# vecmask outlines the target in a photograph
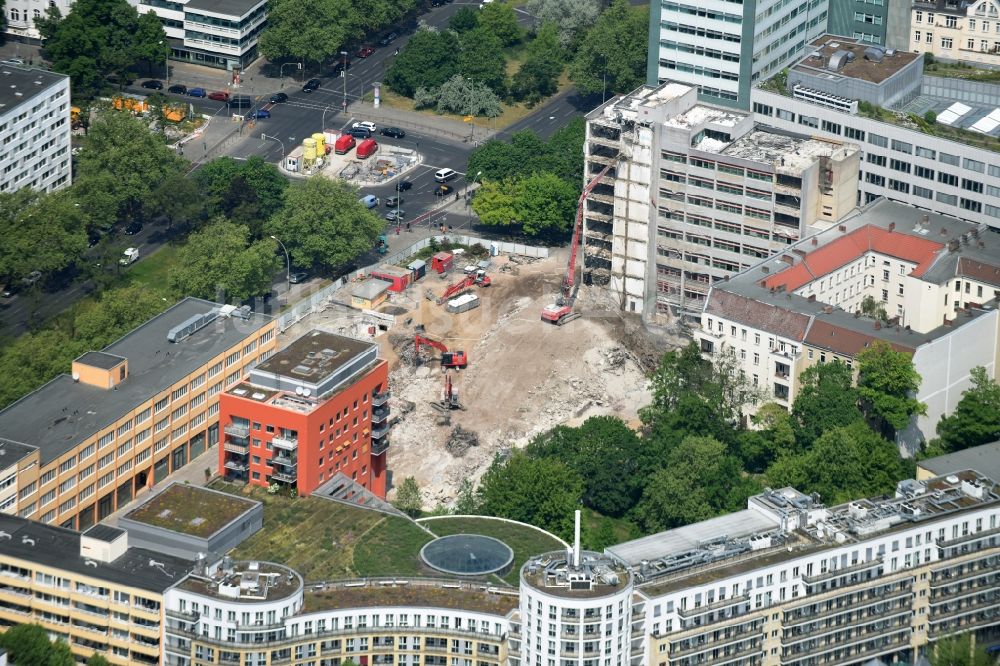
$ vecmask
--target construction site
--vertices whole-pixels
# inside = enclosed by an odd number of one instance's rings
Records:
[[[638,410],[650,400],[645,375],[670,344],[662,337],[649,335],[635,316],[624,315],[603,288],[582,286],[572,307],[574,315],[564,326],[557,325],[543,314],[558,299],[567,270],[567,249],[542,259],[502,255],[489,258],[488,268],[464,271],[459,264],[442,274],[433,270],[381,302],[373,311],[347,307],[354,293],[376,278],[346,284],[328,304],[285,331],[290,340],[313,328],[360,337],[373,335],[390,365],[391,409],[393,416],[387,465],[396,484],[409,475],[415,477],[422,490],[425,508],[452,503],[463,480],[477,481],[496,456],[527,444],[533,437],[561,424],[576,425],[592,415],[614,415],[638,426]],[[476,305],[470,309],[451,307],[474,297]]]

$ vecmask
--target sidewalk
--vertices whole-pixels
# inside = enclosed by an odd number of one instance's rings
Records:
[[[472,143],[476,145],[493,137],[495,133],[481,124],[486,119],[478,119],[475,126],[448,117],[398,109],[382,105],[376,109],[371,101],[355,101],[348,106],[348,115],[370,119],[382,125],[403,125],[421,132],[431,134],[462,143]]]

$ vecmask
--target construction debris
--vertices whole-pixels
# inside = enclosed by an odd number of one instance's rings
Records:
[[[445,449],[453,456],[458,458],[463,457],[470,448],[479,446],[479,438],[476,432],[464,428],[460,425],[456,425],[452,430],[445,443]]]

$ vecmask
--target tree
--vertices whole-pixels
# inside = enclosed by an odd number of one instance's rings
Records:
[[[737,454],[746,470],[753,473],[761,473],[781,454],[794,451],[795,439],[791,416],[786,409],[775,403],[769,402],[761,406],[751,420],[758,429],[740,432],[737,437]]]
[[[991,442],[1000,439],[1000,386],[991,378],[983,367],[976,367],[971,370],[971,386],[965,390],[953,413],[941,419],[937,425],[937,433],[946,452],[951,452]]]
[[[517,180],[485,181],[472,203],[473,209],[484,224],[492,226],[516,227],[529,236],[557,235],[566,231],[574,220],[577,192],[571,185],[554,174],[541,172]]]
[[[160,134],[150,132],[142,122],[128,113],[109,109],[97,114],[93,120],[78,157],[78,177],[74,187],[80,204],[96,226],[111,225],[121,217],[137,219],[143,203],[156,186],[184,169],[186,163],[169,148]]]
[[[87,666],[110,666],[110,665],[106,658],[98,653],[96,652],[90,656],[87,661]]]
[[[574,510],[578,507],[583,488],[582,479],[562,462],[550,459],[533,459],[522,451],[516,451],[506,460],[496,458],[483,476],[476,495],[483,514],[523,521],[549,531],[566,540],[572,539]]]
[[[506,60],[504,56],[500,39],[483,27],[463,33],[459,39],[460,51],[458,62],[459,73],[467,80],[483,84],[499,96],[506,93]]]
[[[727,454],[725,444],[709,437],[686,437],[668,456],[664,466],[649,478],[641,499],[634,512],[636,520],[647,533],[678,527],[743,508],[749,496],[760,491],[759,485],[744,475],[736,458]]]
[[[537,22],[544,24],[551,23],[556,29],[560,47],[573,50],[590,27],[594,25],[600,15],[601,5],[597,0],[528,0],[526,7],[527,12],[534,17]]]
[[[865,316],[879,321],[888,322],[888,316],[884,307],[880,302],[875,300],[871,295],[863,297],[860,307],[860,313]]]
[[[395,92],[407,97],[413,97],[418,87],[433,89],[442,85],[458,72],[458,38],[451,32],[437,32],[425,29],[417,31],[394,60],[386,76],[386,85]]]
[[[36,192],[27,188],[9,193],[0,193],[0,235],[5,239],[0,245],[0,277],[10,281],[18,280],[35,270],[46,272],[60,271],[77,262],[87,248],[86,215],[76,204],[71,192],[65,190],[50,194]]]
[[[511,84],[511,91],[517,99],[536,102],[555,93],[558,87],[558,79],[563,69],[562,50],[559,44],[555,22],[544,22],[536,36],[527,46],[527,55]]]
[[[608,416],[589,417],[579,428],[559,426],[536,438],[526,449],[528,456],[562,461],[580,476],[583,483],[582,501],[585,506],[607,516],[621,517],[635,504],[641,492],[640,460],[642,443],[634,432],[619,418]]]
[[[21,624],[8,628],[0,637],[0,646],[7,650],[10,661],[18,666],[71,666],[76,662],[68,645],[64,641],[51,642],[45,629],[37,624]]]
[[[313,178],[286,189],[284,196],[285,204],[281,211],[267,222],[265,232],[283,241],[295,265],[304,268],[334,268],[373,248],[384,226],[384,222],[358,202],[358,191],[342,181],[323,178]]]
[[[411,517],[416,517],[420,515],[422,510],[422,501],[420,488],[415,478],[411,476],[405,478],[397,490],[395,499],[392,503],[396,508],[405,513]]]
[[[482,182],[494,181],[526,175],[535,171],[535,163],[539,155],[547,150],[545,143],[532,130],[523,130],[513,134],[509,144],[499,140],[490,140],[471,154],[468,162],[467,173],[482,172]]]
[[[231,300],[239,302],[264,293],[269,289],[273,275],[278,265],[276,253],[277,245],[272,239],[252,242],[248,228],[222,219],[218,219],[201,230],[190,235],[185,245],[179,250],[176,263],[169,274],[170,286],[181,296],[193,296],[211,299]]]
[[[289,183],[274,165],[264,162],[259,156],[254,156],[245,161],[238,161],[228,157],[219,158],[206,164],[195,172],[195,181],[206,199],[211,213],[224,215],[232,221],[248,226],[256,239],[263,235],[263,223],[278,212],[284,204],[283,194]]]
[[[85,342],[90,349],[99,349],[104,347],[165,309],[165,303],[158,294],[142,286],[133,285],[103,292],[96,304],[80,312],[74,319],[74,338]]]
[[[455,503],[454,512],[459,515],[471,515],[479,513],[479,509],[475,490],[471,480],[465,477],[460,484]]]
[[[933,110],[929,110],[924,113],[923,118],[927,124],[932,125],[936,123],[937,119],[937,114]]]
[[[449,20],[448,28],[453,31],[460,34],[474,30],[479,26],[478,11],[472,7],[468,6],[463,6],[456,11]]]
[[[933,666],[992,666],[996,662],[981,645],[972,646],[971,635],[967,633],[940,640],[934,644],[930,661]]]
[[[809,367],[800,374],[800,389],[792,406],[792,422],[796,441],[800,449],[806,448],[823,433],[834,428],[846,426],[861,418],[861,413],[858,407],[859,395],[853,384],[853,370],[843,362],[835,360],[829,363],[822,363]]]
[[[502,112],[501,102],[496,93],[484,84],[476,81],[471,81],[457,73],[433,92],[420,88],[414,96],[418,106],[426,106],[435,105],[438,113],[452,113],[456,114],[486,117],[498,117]]]
[[[859,420],[848,426],[835,428],[824,433],[815,441],[810,449],[800,454],[790,454],[780,457],[767,471],[768,484],[776,487],[791,486],[805,493],[818,492],[828,506],[859,498],[879,495],[893,491],[897,482],[912,475],[913,465],[901,458],[896,446],[873,431],[863,422]]]
[[[478,19],[479,29],[496,36],[500,41],[503,47],[509,47],[521,40],[523,32],[518,23],[516,14],[512,5],[505,2],[493,2],[482,7],[478,13]]]
[[[646,68],[648,23],[648,7],[634,8],[625,0],[614,0],[610,7],[600,16],[587,33],[570,68],[570,78],[580,92],[587,94],[603,93],[614,94],[630,92],[644,82]]]
[[[921,378],[914,368],[909,354],[893,350],[889,345],[877,340],[874,344],[857,355],[859,370],[858,390],[863,410],[871,423],[878,425],[881,430],[891,435],[907,426],[912,416],[926,413],[926,405],[913,398],[920,386]]]
[[[260,49],[262,54],[272,61],[285,59],[319,63],[337,55],[349,36],[351,15],[355,15],[358,10],[346,4],[327,0],[273,0],[269,3],[267,27],[260,36]]]

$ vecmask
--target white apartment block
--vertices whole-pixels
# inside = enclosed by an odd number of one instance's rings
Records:
[[[650,40],[647,81],[651,87],[669,80],[698,87],[701,99],[735,108],[750,109],[750,88],[755,81],[767,79],[778,72],[800,53],[806,44],[826,30],[828,4],[820,0],[809,0],[800,3],[787,0],[765,0],[755,3],[745,3],[741,0],[658,0],[650,4]]]
[[[40,191],[52,191],[68,186],[71,182],[71,122],[71,106],[68,76],[39,69],[0,64],[0,192],[12,192],[25,187]]]
[[[36,20],[44,17],[49,7],[56,7],[62,16],[66,16],[72,4],[72,0],[8,0],[4,6],[6,19],[3,31],[10,35],[36,42],[42,38],[35,25]]]
[[[804,237],[813,225],[831,225],[854,208],[858,183],[859,150],[854,144],[813,139],[790,133],[766,131],[755,125],[751,114],[698,103],[695,87],[671,82],[655,88],[646,87],[606,103],[589,114],[585,147],[588,179],[609,165],[613,167],[587,198],[584,214],[585,275],[594,283],[607,285],[626,311],[639,312],[647,319],[666,312],[700,311],[712,283],[739,272]]]
[[[994,0],[980,0],[976,2],[953,0],[916,0],[912,5],[912,15],[909,47],[914,52],[929,53],[938,58],[994,67],[1000,65],[1000,5]]]
[[[927,405],[927,414],[916,419],[898,442],[912,453],[921,441],[933,437],[939,418],[952,412],[970,383],[971,369],[981,365],[995,378],[998,374],[1000,322],[996,305],[1000,289],[1000,236],[984,227],[922,211],[897,203],[881,200],[727,281],[714,285],[701,316],[701,329],[695,333],[704,354],[733,353],[748,378],[766,393],[766,399],[790,409],[800,387],[800,373],[814,364],[839,359],[851,365],[858,354],[879,339],[910,355],[922,381],[916,397]],[[886,310],[886,322],[860,316],[861,302],[868,296]]]

